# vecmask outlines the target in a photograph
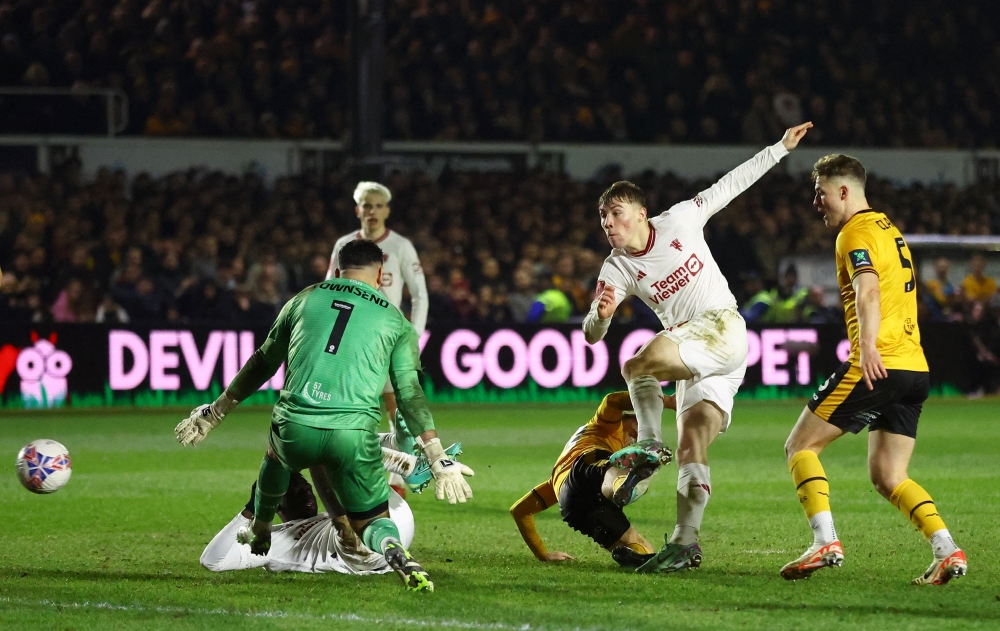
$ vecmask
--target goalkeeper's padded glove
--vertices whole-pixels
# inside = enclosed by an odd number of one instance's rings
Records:
[[[224,392],[215,402],[195,408],[188,417],[176,426],[174,431],[178,441],[184,446],[195,445],[202,441],[207,436],[208,432],[222,422],[226,415],[237,406],[239,402],[229,399]]]
[[[463,476],[470,477],[474,475],[473,470],[457,461],[448,458],[438,438],[434,438],[428,441],[422,441],[418,438],[418,442],[423,450],[431,466],[431,472],[435,482],[435,493],[436,499],[441,500],[447,499],[450,504],[464,503],[473,497],[472,490]]]

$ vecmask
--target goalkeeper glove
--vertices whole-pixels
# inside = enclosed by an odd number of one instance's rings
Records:
[[[458,462],[448,458],[437,437],[425,442],[417,438],[431,466],[431,472],[435,482],[435,495],[438,500],[448,499],[449,504],[464,503],[473,497],[472,490],[463,476],[471,477],[475,474],[472,469]]]
[[[223,393],[215,402],[195,408],[188,417],[176,426],[174,431],[178,441],[185,446],[198,444],[207,436],[208,432],[222,422],[226,415],[236,407],[239,403],[230,399]]]

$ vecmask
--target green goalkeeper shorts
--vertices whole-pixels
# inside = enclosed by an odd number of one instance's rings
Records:
[[[324,429],[311,427],[280,419],[272,419],[270,445],[284,467],[292,471],[298,471],[313,466],[321,465],[326,467],[332,486],[348,517],[358,520],[372,518],[388,509],[389,489],[383,467],[381,447],[376,433],[362,429]]]

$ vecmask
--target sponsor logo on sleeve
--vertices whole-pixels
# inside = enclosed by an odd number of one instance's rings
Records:
[[[869,253],[867,249],[857,249],[849,252],[849,258],[854,270],[864,267],[874,267]]]

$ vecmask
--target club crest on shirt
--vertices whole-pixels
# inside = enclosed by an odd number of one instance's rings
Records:
[[[670,244],[670,246],[678,251],[682,251],[683,247],[679,239],[674,239]]]
[[[704,199],[700,194],[695,197],[694,197],[692,201],[696,204],[696,206],[700,208],[704,203]]]
[[[862,267],[874,267],[867,249],[857,249],[849,252],[849,259],[854,269],[858,269]]]

